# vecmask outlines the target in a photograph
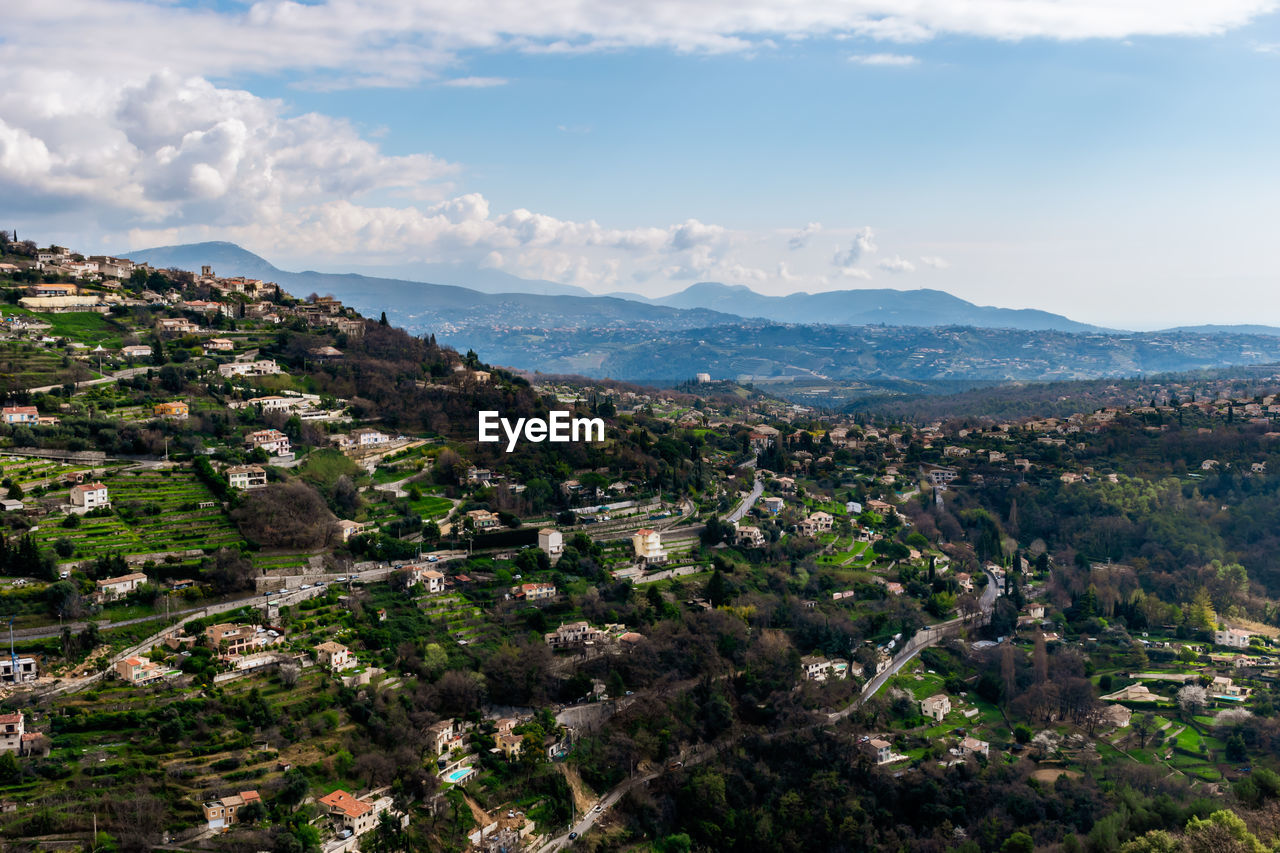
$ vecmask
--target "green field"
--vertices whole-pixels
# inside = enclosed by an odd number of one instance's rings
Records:
[[[50,548],[57,539],[66,538],[76,547],[73,559],[88,559],[109,553],[134,554],[193,549],[210,549],[239,543],[241,539],[236,529],[206,486],[189,471],[120,473],[104,478],[115,512],[109,516],[96,518],[84,517],[77,528],[68,529],[55,522],[41,525],[36,535],[40,544]],[[200,509],[197,504],[213,502],[214,506]],[[132,514],[131,521],[121,517],[122,512]]]

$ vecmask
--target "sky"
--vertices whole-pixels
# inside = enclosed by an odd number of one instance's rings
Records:
[[[652,0],[315,0],[308,2],[213,0],[8,0],[0,43],[0,226],[36,240],[107,252],[205,240],[231,240],[287,269],[355,270],[452,261],[609,292],[663,295],[702,280],[741,284],[767,294],[873,287],[942,289],[980,304],[1045,309],[1099,325],[1149,330],[1183,323],[1280,323],[1280,256],[1273,231],[1280,214],[1280,0]]]

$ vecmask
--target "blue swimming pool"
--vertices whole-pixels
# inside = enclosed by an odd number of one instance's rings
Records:
[[[456,784],[471,773],[473,768],[470,766],[455,769],[444,776],[445,781]]]

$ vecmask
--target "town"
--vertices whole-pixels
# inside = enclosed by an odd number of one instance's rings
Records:
[[[677,389],[517,372],[406,333],[319,294],[297,299],[270,281],[172,269],[11,240],[0,239],[3,527],[0,584],[13,652],[0,663],[0,835],[15,849],[301,851],[834,848],[1013,849],[1107,850],[1227,809],[1263,811],[1280,793],[1274,758],[1278,621],[1273,539],[1280,452],[1280,374],[1238,380],[1148,379],[1139,400],[1064,414],[910,422],[789,402],[707,371]],[[514,423],[563,417],[602,428],[566,442],[514,441],[521,427],[476,436],[477,412],[500,412]],[[750,787],[789,821],[773,823],[732,793]],[[1069,797],[1077,816],[1049,817]],[[1113,814],[1117,790],[1134,808]]]

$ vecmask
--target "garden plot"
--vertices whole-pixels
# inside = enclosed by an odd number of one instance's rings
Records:
[[[27,489],[54,481],[68,473],[85,472],[86,477],[92,468],[85,465],[70,465],[51,460],[22,457],[5,456],[0,459],[0,479],[8,479]]]
[[[106,517],[84,517],[76,528],[66,528],[56,523],[42,525],[36,535],[41,545],[50,546],[59,539],[68,539],[75,548],[74,559],[90,559],[113,552],[125,555],[196,549],[208,550],[240,544],[241,537],[208,488],[189,471],[120,473],[103,480],[109,490],[114,512]]]

